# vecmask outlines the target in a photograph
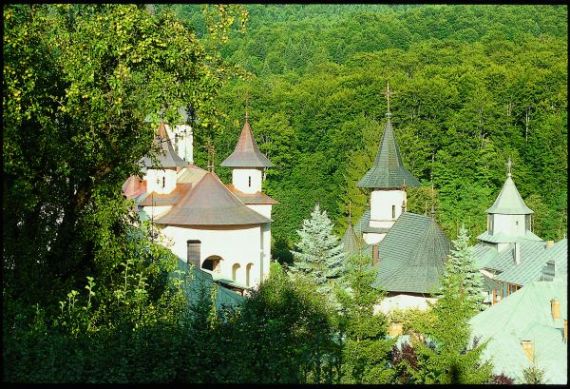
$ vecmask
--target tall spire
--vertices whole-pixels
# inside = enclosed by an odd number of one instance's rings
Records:
[[[391,121],[391,114],[389,110],[389,99],[393,94],[388,85],[385,93],[388,103],[388,111],[386,115],[386,121],[378,152],[373,166],[358,183],[358,186],[364,188],[391,189],[400,189],[403,185],[415,187],[419,186],[419,182],[404,166],[396,140]]]
[[[507,163],[507,178],[497,198],[492,206],[487,211],[487,213],[499,214],[522,215],[530,214],[534,213],[531,209],[526,206],[512,178],[512,174],[511,170],[512,162],[510,157]]]
[[[246,109],[246,119],[240,136],[233,153],[222,162],[220,166],[236,168],[261,168],[274,166],[260,151],[254,137],[248,118],[248,114]]]
[[[390,91],[389,82],[388,80],[386,90],[384,93],[385,96],[387,101],[387,110],[386,117],[389,118],[391,117],[390,106],[390,98],[393,94],[394,93]]]

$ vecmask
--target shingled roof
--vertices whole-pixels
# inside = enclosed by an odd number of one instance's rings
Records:
[[[529,367],[533,364],[528,360],[521,346],[523,340],[533,340],[535,361],[536,365],[544,371],[544,384],[567,384],[567,345],[563,339],[563,319],[567,319],[567,279],[563,277],[552,281],[535,281],[513,293],[500,302],[473,317],[470,321],[472,329],[472,337],[478,337],[481,343],[488,341],[487,346],[483,349],[482,360],[492,360],[494,368],[494,374],[504,374],[515,379],[515,384],[524,383],[523,369]],[[551,301],[554,297],[559,300],[561,318],[554,320],[551,314]]]
[[[420,186],[419,181],[404,167],[397,142],[396,141],[391,121],[391,113],[386,114],[387,119],[377,155],[373,166],[358,183],[358,187],[366,188],[387,189],[401,188],[403,186]]]
[[[163,206],[174,205],[178,203],[184,195],[186,195],[191,188],[192,185],[187,183],[178,183],[173,191],[169,193],[164,194],[160,194],[155,192],[148,193],[144,199],[137,204],[140,206]]]
[[[487,213],[497,214],[518,215],[525,215],[534,213],[531,209],[527,207],[518,191],[510,173],[509,172],[507,178],[503,186],[501,191],[493,205],[487,210]]]
[[[273,165],[260,151],[253,135],[249,121],[247,117],[237,144],[232,154],[221,163],[221,166],[237,168],[258,168],[271,167]]]
[[[341,240],[343,246],[344,252],[350,255],[359,253],[364,249],[365,243],[362,238],[357,235],[354,230],[351,222],[349,224]]]
[[[245,205],[233,194],[224,185],[214,173],[208,172],[167,214],[159,218],[154,223],[168,225],[194,226],[251,225],[257,225],[271,222],[271,220],[252,210]]]
[[[258,205],[274,205],[279,203],[269,196],[261,192],[252,193],[252,194],[242,192],[236,188],[233,184],[228,184],[225,186],[245,204]]]
[[[144,156],[138,163],[145,169],[151,168],[156,169],[173,169],[186,167],[185,166],[189,164],[181,158],[175,151],[167,134],[164,123],[161,123],[158,129],[158,132],[153,141],[153,148],[157,148],[159,150],[156,157],[157,162],[153,162],[150,156]]]
[[[379,266],[377,276],[373,286],[392,292],[427,293],[435,292],[439,286],[439,279],[444,274],[445,260],[449,253],[450,244],[448,239],[433,219],[429,217],[406,212],[401,214],[379,245]]]

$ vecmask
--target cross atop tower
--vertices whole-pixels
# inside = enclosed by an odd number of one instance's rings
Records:
[[[390,91],[389,84],[389,82],[387,82],[387,85],[386,90],[383,94],[385,95],[387,102],[387,111],[386,116],[391,116],[390,107],[390,97],[393,96],[394,93]]]
[[[507,176],[510,177],[512,176],[511,172],[512,162],[510,156],[507,163]]]
[[[245,102],[245,120],[248,121],[249,117],[249,90],[246,91]]]

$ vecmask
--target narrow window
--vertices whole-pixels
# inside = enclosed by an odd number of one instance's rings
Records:
[[[232,268],[232,279],[233,281],[237,281],[239,269],[240,269],[240,264],[234,264]]]
[[[162,180],[162,188],[166,187],[165,186],[165,178],[163,175]]]
[[[249,287],[250,285],[251,272],[253,267],[253,264],[251,263],[246,266],[246,286]]]
[[[200,250],[201,242],[198,240],[188,240],[187,243],[187,262],[188,264],[192,264],[197,267],[199,268],[200,266]]]
[[[395,215],[396,209],[395,205],[392,205],[392,219],[395,219]]]
[[[250,177],[249,175],[248,180],[249,187],[251,187],[251,175]]]

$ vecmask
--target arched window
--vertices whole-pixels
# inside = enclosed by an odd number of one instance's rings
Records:
[[[218,256],[214,255],[205,259],[203,263],[202,264],[202,268],[208,270],[218,273],[222,272],[221,271],[221,264],[222,258]]]
[[[237,264],[237,263],[232,266],[232,280],[234,281],[238,281],[239,272],[240,268],[240,264]]]
[[[253,265],[254,264],[250,263],[246,266],[246,286],[249,287],[250,285],[251,277],[252,275]]]

